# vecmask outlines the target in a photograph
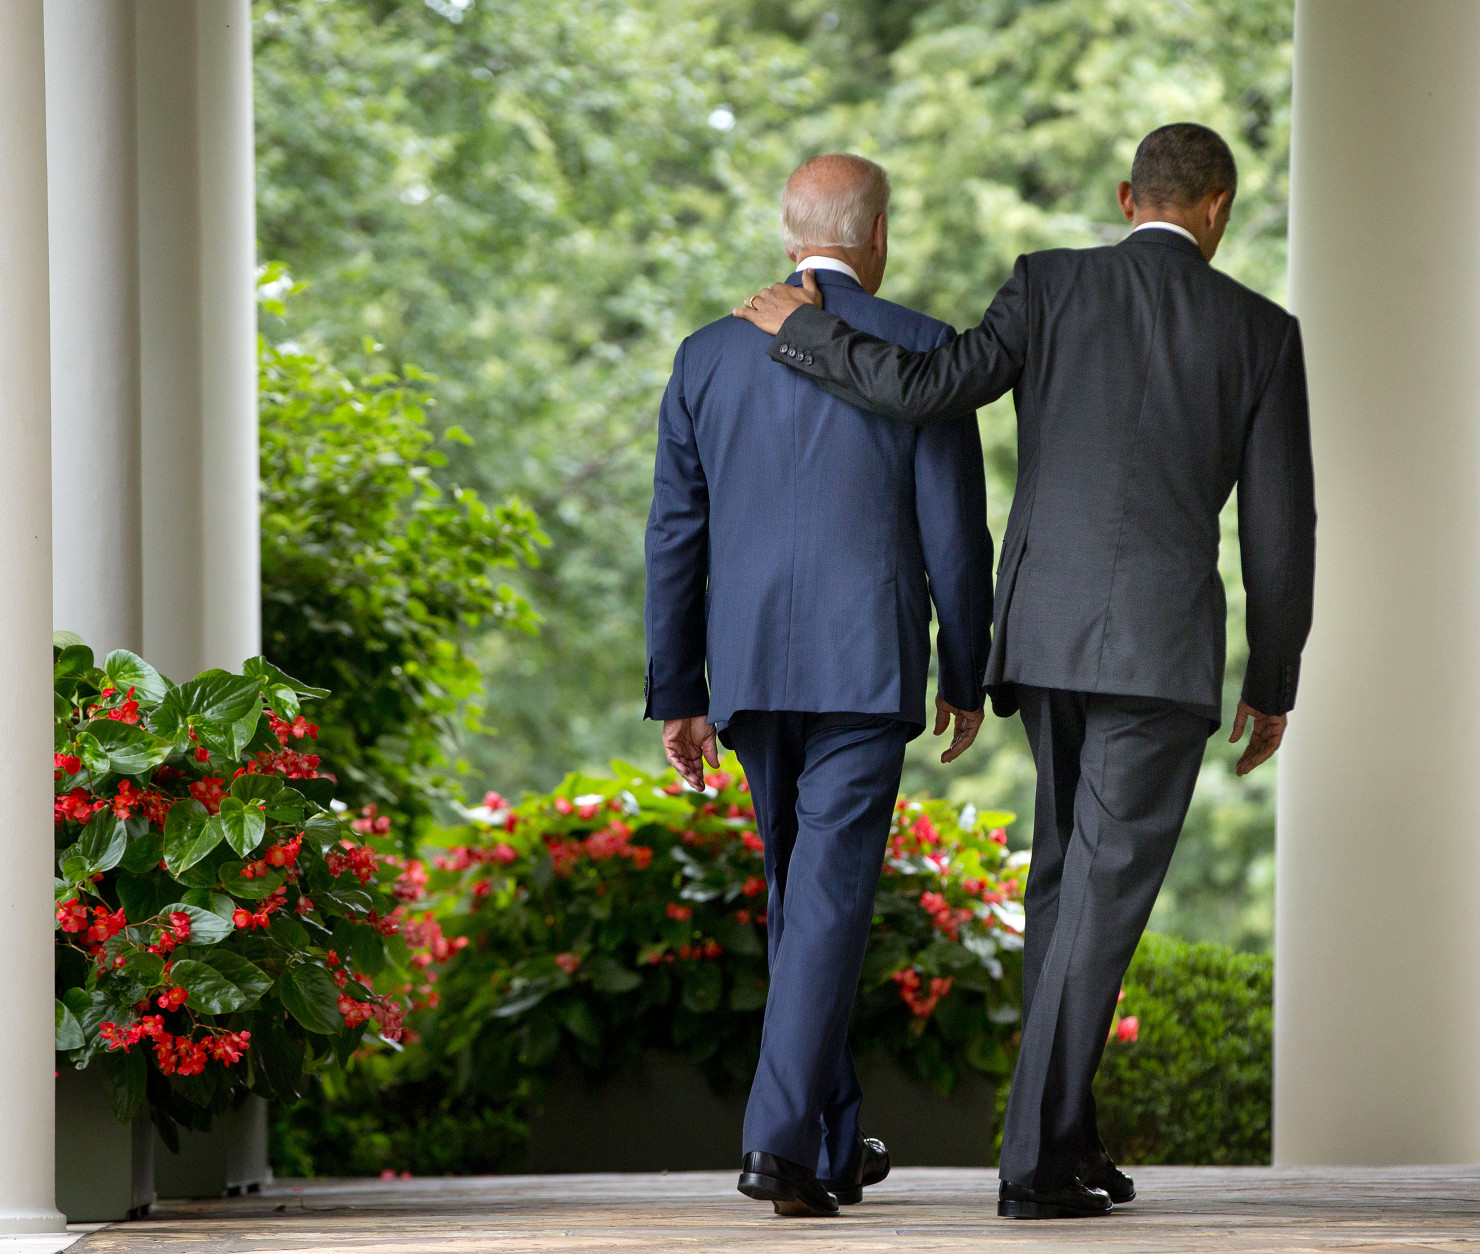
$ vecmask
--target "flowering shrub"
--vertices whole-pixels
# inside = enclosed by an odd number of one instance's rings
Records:
[[[132,652],[114,651],[99,666],[80,639],[59,632],[55,653],[56,1016],[56,1048],[71,1066],[103,1066],[114,1113],[127,1122],[146,1102],[167,1143],[176,1144],[176,1124],[199,1129],[248,1090],[292,1102],[307,1069],[343,1061],[368,1037],[397,1041],[408,1004],[402,997],[373,992],[370,979],[414,967],[421,956],[400,932],[402,914],[375,851],[358,842],[330,806],[334,780],[321,776],[313,742],[319,731],[300,710],[301,698],[322,696],[258,657],[239,676],[215,669],[177,687]]]
[[[300,1169],[354,1173],[409,1166],[419,1172],[489,1170],[517,1162],[519,1120],[532,1111],[563,1054],[588,1075],[607,1074],[651,1047],[682,1051],[718,1084],[750,1082],[757,1059],[766,993],[766,885],[751,801],[740,765],[730,757],[701,794],[684,788],[671,772],[656,776],[617,762],[614,778],[571,776],[554,793],[511,804],[494,793],[426,859],[407,862],[394,888],[407,905],[405,928],[426,928],[448,961],[411,1023],[422,1039],[400,1056],[369,1061],[357,1080],[325,1087],[331,1102],[307,1102],[278,1135]],[[1005,1079],[1017,1030],[1024,856],[1007,853],[1003,829],[1011,815],[974,813],[940,801],[899,799],[855,1013],[855,1049],[881,1050],[944,1090],[966,1066]]]
[[[539,1067],[565,1042],[588,1068],[608,1067],[616,1057],[651,1044],[677,1047],[747,1083],[753,1072],[767,987],[765,951],[766,892],[760,840],[743,771],[732,756],[698,794],[671,775],[653,776],[618,763],[615,780],[572,776],[554,794],[511,805],[494,793],[470,816],[468,839],[433,857],[428,883],[445,927],[474,942],[446,968],[447,1010],[435,1028],[460,1040],[485,1032],[516,1035],[524,1064]],[[1001,1074],[1006,1056],[1001,1047],[1017,1018],[1017,988],[1002,959],[1020,947],[1023,862],[1005,852],[1004,815],[960,814],[947,802],[900,799],[895,812],[861,992],[870,1041],[902,1057],[926,1078],[949,1088],[958,1065]]]

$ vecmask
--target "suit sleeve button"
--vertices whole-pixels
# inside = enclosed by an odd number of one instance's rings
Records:
[[[806,355],[804,359],[805,364],[809,365],[813,364],[813,357],[810,355]]]
[[[781,344],[778,351],[784,354],[789,352],[789,346],[785,344]]]

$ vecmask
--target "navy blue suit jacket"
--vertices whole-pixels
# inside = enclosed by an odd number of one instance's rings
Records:
[[[858,712],[925,724],[932,599],[938,615],[939,691],[946,701],[964,710],[981,707],[992,616],[992,542],[986,526],[983,459],[975,414],[921,430],[857,410],[766,355],[771,339],[748,322],[728,316],[694,333],[681,344],[660,412],[653,501],[646,533],[647,717],[663,719],[701,715],[723,728],[737,711]],[[819,271],[827,306],[855,326],[912,349],[936,348],[955,334],[946,324],[866,294],[857,282],[839,272]]]

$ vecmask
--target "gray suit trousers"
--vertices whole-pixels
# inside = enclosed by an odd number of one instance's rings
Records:
[[[1038,771],[1032,859],[1025,899],[1024,1030],[1006,1115],[1000,1169],[1002,1180],[1034,1188],[1054,1188],[1069,1181],[1084,1160],[1101,1148],[1091,1088],[1113,1017],[1120,985],[1154,905],[1188,809],[1211,727],[1209,718],[1186,707],[1155,699],[1020,687],[1021,714]]]

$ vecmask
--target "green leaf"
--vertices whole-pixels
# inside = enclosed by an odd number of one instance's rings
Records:
[[[215,825],[220,829],[222,836],[236,853],[244,858],[254,851],[261,842],[265,831],[265,816],[261,807],[255,803],[244,803],[236,797],[229,796],[223,799],[219,812],[208,820],[208,826]]]
[[[210,813],[201,802],[192,798],[177,802],[169,811],[165,825],[164,857],[168,870],[177,876],[200,861],[213,851],[225,836],[225,829],[219,824],[212,825]]]
[[[625,967],[610,955],[600,955],[589,962],[587,969],[591,984],[597,991],[610,994],[619,994],[628,992],[640,985],[642,981],[639,974]]]
[[[747,1012],[762,1009],[766,1005],[768,990],[768,982],[764,976],[757,975],[753,976],[742,975],[737,978],[730,995],[729,1002],[730,1008],[738,1012]]]
[[[227,895],[204,888],[191,888],[181,895],[181,899],[185,904],[205,910],[230,922],[237,904]]]
[[[309,817],[303,829],[305,839],[309,842],[317,845],[321,853],[326,851],[333,845],[345,837],[346,832],[343,822],[329,814],[316,814]]]
[[[209,670],[176,688],[169,696],[176,700],[192,722],[234,723],[257,711],[260,701],[261,681],[254,677],[233,675],[223,670]]]
[[[109,769],[118,774],[139,775],[164,761],[173,751],[173,741],[153,735],[143,727],[105,718],[95,718],[88,723],[87,731],[108,759]]]
[[[703,1014],[712,1012],[719,1007],[722,992],[723,978],[720,966],[714,962],[689,963],[682,974],[682,1004],[693,1012]]]
[[[236,897],[248,900],[257,900],[267,897],[286,881],[286,870],[269,868],[266,874],[243,879],[240,873],[248,863],[238,860],[224,862],[217,871],[220,885]]]
[[[382,937],[373,927],[361,925],[353,927],[350,940],[350,952],[354,966],[359,971],[372,976],[379,973],[386,965],[385,945]]]
[[[235,929],[230,919],[224,918],[212,911],[182,901],[169,904],[162,909],[160,913],[184,912],[190,919],[191,928],[188,940],[191,945],[210,946],[218,943],[230,935]]]
[[[754,925],[743,924],[731,916],[725,916],[714,923],[711,930],[714,937],[728,952],[736,955],[750,957],[759,956],[764,950]]]
[[[111,764],[109,756],[95,737],[85,731],[80,731],[75,738],[76,753],[82,759],[84,770],[93,777],[100,777],[108,773]]]
[[[119,869],[135,874],[145,874],[155,869],[163,857],[164,838],[162,833],[149,831],[129,842],[125,853],[119,864]]]
[[[567,1003],[560,1011],[560,1020],[572,1036],[583,1043],[597,1048],[601,1042],[601,1031],[599,1021],[585,1001],[575,1000]]]
[[[69,1007],[59,999],[55,1003],[55,1050],[60,1051],[69,1051],[83,1048],[86,1043],[81,1025]]]
[[[246,676],[265,679],[271,685],[288,687],[299,695],[318,698],[327,698],[330,694],[329,689],[311,687],[289,676],[261,656],[247,659],[243,666],[243,672]]]
[[[58,630],[53,632],[52,641],[54,649],[64,651],[69,648],[84,647],[84,640],[80,634],[66,630]]]
[[[338,1010],[339,990],[326,969],[310,962],[300,962],[289,968],[283,977],[279,989],[282,1003],[291,1015],[307,1030],[321,1034],[335,1034],[344,1029],[344,1021]]]
[[[249,960],[225,947],[208,951],[203,960],[239,990],[245,998],[244,1007],[254,1005],[271,987],[273,981],[262,970]]]
[[[164,699],[169,689],[169,685],[152,666],[134,653],[120,649],[109,653],[103,662],[103,670],[109,681],[119,692],[126,692],[132,687],[135,691],[135,696],[141,703],[156,704]]]
[[[212,965],[191,959],[175,962],[171,973],[174,984],[186,989],[188,994],[188,1006],[197,1013],[212,1014],[225,1014],[243,1008],[247,1003],[246,994]]]
[[[113,1113],[120,1123],[129,1124],[138,1112],[144,1100],[147,1075],[147,1051],[140,1045],[124,1053],[115,1053],[105,1056],[103,1075],[106,1096]]]
[[[126,970],[128,979],[147,988],[154,988],[164,982],[165,959],[157,954],[145,952],[133,955],[129,960]]]
[[[231,796],[243,802],[257,801],[267,804],[275,799],[287,789],[278,776],[250,773],[239,776],[233,781],[229,790]]]
[[[159,875],[143,874],[121,871],[114,882],[121,903],[128,919],[141,920],[151,918],[158,913],[161,906],[174,899],[178,891],[174,883]]]
[[[95,814],[84,829],[78,841],[68,853],[86,859],[91,874],[110,870],[119,864],[127,847],[127,825],[109,809],[104,809]]]

